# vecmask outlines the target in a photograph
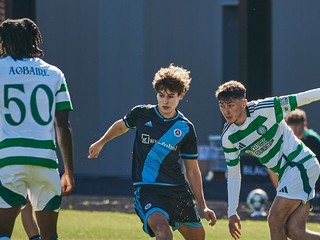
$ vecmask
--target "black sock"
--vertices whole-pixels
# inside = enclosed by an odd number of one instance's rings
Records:
[[[41,240],[41,239],[40,235],[35,235],[35,236],[28,238],[31,240]]]

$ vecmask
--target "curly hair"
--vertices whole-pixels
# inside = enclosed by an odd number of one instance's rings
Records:
[[[162,90],[168,90],[173,92],[177,92],[179,95],[185,93],[189,90],[189,86],[191,81],[190,75],[189,77],[190,71],[181,67],[176,66],[172,63],[166,68],[162,68],[155,74],[154,79],[152,83],[153,84],[153,88],[158,92]]]
[[[2,22],[0,26],[0,57],[4,57],[9,56],[16,60],[21,60],[22,58],[41,57],[45,54],[38,46],[42,43],[42,37],[39,29],[33,21],[28,18],[23,18],[21,19],[8,19]]]

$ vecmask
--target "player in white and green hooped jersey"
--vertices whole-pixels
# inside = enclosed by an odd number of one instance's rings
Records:
[[[293,132],[284,121],[284,117],[291,111],[298,107],[320,99],[320,88],[308,91],[281,97],[274,97],[248,102],[246,98],[246,89],[240,82],[232,80],[221,85],[215,93],[219,103],[220,110],[226,121],[222,134],[222,144],[226,160],[228,172],[228,206],[229,228],[232,237],[236,239],[240,237],[240,219],[237,213],[241,183],[240,160],[240,152],[243,151],[258,158],[260,162],[279,176],[279,184],[276,197],[269,212],[268,220],[271,238],[275,240],[291,238],[296,239],[319,239],[320,233],[312,232],[305,228],[308,212],[310,208],[310,202],[314,197],[314,187],[320,173],[319,164],[314,154],[299,140],[295,137]]]
[[[36,24],[28,18],[5,21],[0,26],[0,239],[10,239],[14,225],[15,218],[19,214],[21,206],[27,203],[27,195],[35,212],[42,239],[58,239],[57,226],[58,211],[60,207],[62,194],[69,194],[74,187],[73,158],[73,147],[71,129],[69,121],[69,111],[73,109],[64,75],[58,68],[40,59],[43,55],[43,51],[38,46],[42,41],[41,34]],[[59,147],[64,165],[64,173],[60,181],[56,151],[56,138]]]
[[[0,132],[0,167],[17,164],[42,166],[50,168],[58,168],[56,152],[54,121],[55,111],[72,110],[70,98],[63,73],[57,68],[48,64],[39,58],[26,58],[16,62],[11,56],[7,57],[0,59],[1,68],[0,69],[0,92],[1,90],[0,107],[1,111],[0,120],[1,127]]]

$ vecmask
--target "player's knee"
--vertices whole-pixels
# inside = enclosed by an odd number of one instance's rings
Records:
[[[267,218],[268,225],[270,226],[270,227],[275,225],[276,219],[274,215],[270,214],[269,214]]]
[[[179,230],[179,232],[186,238],[184,239],[201,240],[205,240],[205,231],[203,227],[199,227],[195,228],[191,227],[180,227]],[[180,226],[183,226],[182,223]]]
[[[192,239],[201,240],[205,240],[205,232],[204,228],[201,228],[199,232],[198,231],[197,236],[194,236],[196,237]]]
[[[269,214],[267,219],[269,227],[272,229],[277,228],[282,228],[284,224],[279,217],[274,214]]]
[[[155,226],[155,230],[154,232],[156,236],[156,239],[167,240],[167,239],[169,240],[173,238],[173,236],[170,228],[169,225],[165,224],[158,224]]]
[[[205,231],[204,230],[202,231],[196,233],[198,234],[190,234],[191,238],[189,239],[198,240],[205,240]]]

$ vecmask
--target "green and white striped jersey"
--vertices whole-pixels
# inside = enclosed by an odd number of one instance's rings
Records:
[[[307,160],[315,155],[306,148],[304,148],[302,142],[295,137],[290,127],[285,123],[284,118],[288,113],[297,107],[297,103],[295,95],[290,96],[267,98],[262,100],[252,101],[248,103],[246,108],[247,114],[247,119],[240,127],[235,124],[226,124],[222,134],[222,143],[225,154],[227,165],[232,166],[239,164],[240,158],[240,151],[245,152],[259,159],[261,163],[276,173],[281,177],[285,169],[291,161],[298,162]]]
[[[315,156],[308,148],[304,147],[303,143],[295,137],[293,132],[284,121],[284,117],[291,111],[298,107],[320,100],[320,88],[286,96],[269,98],[248,102],[246,107],[247,115],[247,119],[242,125],[238,126],[235,124],[226,123],[222,133],[222,145],[226,160],[228,172],[228,217],[234,215],[238,206],[241,183],[240,160],[240,152],[243,151],[259,159],[261,163],[279,175],[280,180],[290,162],[298,162],[302,163]]]
[[[56,111],[67,110],[72,110],[72,105],[64,75],[57,67],[53,66],[38,58],[27,58],[15,61],[10,57],[0,58],[0,167],[17,164],[42,166],[50,168],[58,168],[58,162],[56,152],[54,121]]]

